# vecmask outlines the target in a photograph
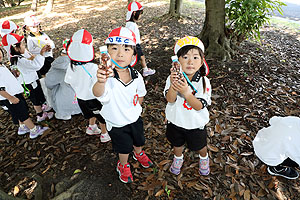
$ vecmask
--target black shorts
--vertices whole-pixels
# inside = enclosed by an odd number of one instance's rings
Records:
[[[132,152],[133,150],[133,145],[137,147],[142,147],[145,143],[144,130],[143,125],[143,121],[141,117],[139,117],[137,121],[131,124],[121,127],[114,127],[109,131],[108,132],[110,136],[112,141],[112,145],[115,152],[123,154],[128,154]]]
[[[44,63],[43,67],[38,71],[37,71],[39,78],[42,78],[42,74],[43,76],[50,70],[51,66],[51,65],[54,60],[54,58],[49,56],[50,57],[46,57]]]
[[[140,44],[138,44],[136,45],[137,55],[137,61],[138,61],[142,58],[140,57],[144,55],[141,47]]]
[[[207,135],[206,128],[202,129],[192,129],[190,130],[179,127],[169,122],[168,122],[167,126],[166,135],[168,140],[171,144],[172,146],[179,147],[183,146],[186,142],[188,148],[193,151],[197,151],[200,150],[207,145]]]
[[[23,122],[29,118],[28,107],[25,99],[24,98],[22,93],[20,94],[13,95],[16,97],[20,100],[19,103],[15,104],[9,104],[11,103],[7,100],[3,100],[2,102],[8,109],[10,114],[11,114],[13,121],[14,124],[19,124],[19,121]]]
[[[37,80],[31,84],[26,84],[25,86],[29,89],[30,93],[29,97],[28,97],[35,107],[36,106],[41,106],[44,102],[45,104],[46,100],[39,80]],[[23,85],[22,85],[25,90],[27,89]]]
[[[99,123],[105,124],[105,120],[104,119],[100,114],[100,112],[102,108],[102,104],[96,99],[87,100],[77,99],[78,100],[78,104],[82,112],[85,119],[89,119],[93,117],[95,117],[101,122]]]

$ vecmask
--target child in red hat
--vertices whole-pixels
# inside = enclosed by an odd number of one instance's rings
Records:
[[[105,42],[106,43],[112,64],[111,66],[100,65],[97,74],[98,79],[93,88],[93,92],[99,101],[103,103],[103,107],[100,114],[105,118],[109,135],[112,138],[113,150],[119,154],[119,160],[117,164],[117,170],[119,173],[120,180],[124,183],[131,183],[133,179],[128,160],[129,154],[133,152],[134,158],[139,161],[144,168],[152,167],[152,162],[142,149],[145,142],[143,123],[141,116],[142,110],[141,104],[146,93],[145,85],[142,77],[139,72],[131,67],[135,63],[136,55],[136,40],[135,35],[131,30],[122,27],[112,30]]]
[[[93,94],[92,90],[93,84],[97,81],[96,74],[98,67],[95,63],[91,63],[94,59],[94,55],[93,40],[92,36],[86,29],[81,29],[74,33],[67,48],[67,54],[71,61],[71,66],[67,69],[65,77],[65,82],[71,85],[75,92],[77,97],[78,104],[82,112],[85,119],[89,119],[89,125],[86,130],[87,135],[100,135],[100,142],[107,142],[111,140],[106,130],[105,121],[99,111],[102,109],[102,104],[97,100]],[[97,118],[100,123],[101,131],[97,126],[96,122]]]
[[[136,1],[132,2],[128,5],[128,11],[126,15],[126,28],[127,28],[134,32],[136,37],[136,41],[137,57],[137,61],[141,61],[141,63],[143,70],[143,75],[144,77],[155,74],[156,71],[153,69],[147,67],[145,56],[143,52],[141,47],[140,32],[136,22],[140,19],[143,12],[143,6],[138,2],[134,2]]]

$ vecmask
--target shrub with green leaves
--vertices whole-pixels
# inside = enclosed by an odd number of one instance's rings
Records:
[[[277,10],[282,15],[282,6],[287,6],[279,0],[226,0],[226,6],[225,10],[226,14],[226,27],[231,31],[238,41],[241,41],[251,36],[257,39],[260,39],[260,34],[259,30],[261,26],[270,21],[270,16],[273,12]]]

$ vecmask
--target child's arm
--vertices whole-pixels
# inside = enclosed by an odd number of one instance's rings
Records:
[[[188,104],[194,109],[198,111],[202,109],[203,107],[203,105],[200,100],[195,97],[190,90],[187,82],[186,79],[182,79],[184,80],[179,80],[174,82],[173,85],[174,85],[174,89],[181,93],[184,97]]]
[[[17,97],[13,96],[12,96],[4,90],[1,90],[0,93],[1,97],[2,96],[8,100],[13,104],[15,104],[19,103],[19,99]]]
[[[94,85],[93,88],[93,92],[94,96],[99,97],[100,97],[104,94],[105,90],[105,86],[107,79],[110,75],[112,72],[113,74],[113,72],[109,70],[105,70],[101,65],[98,66],[97,75],[97,81]]]
[[[139,99],[139,103],[141,106],[144,98],[145,97],[139,97],[138,101]]]
[[[37,44],[35,44],[32,38],[28,37],[27,44],[28,51],[33,54],[39,54],[41,49]]]
[[[170,79],[170,86],[166,95],[166,100],[170,103],[174,103],[176,101],[177,97],[177,92],[174,87],[173,84],[174,80],[176,80],[177,74],[176,72],[171,72]]]

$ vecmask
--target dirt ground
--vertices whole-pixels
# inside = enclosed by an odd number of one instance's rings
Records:
[[[138,23],[142,37],[144,52],[151,68],[157,69],[157,73],[147,81],[147,94],[143,107],[143,112],[146,140],[145,151],[155,163],[154,168],[144,169],[130,157],[134,183],[125,185],[119,181],[116,170],[117,156],[113,153],[111,143],[101,144],[97,136],[87,136],[84,132],[88,123],[81,115],[75,116],[69,121],[51,120],[43,123],[51,128],[50,132],[34,140],[30,140],[28,136],[17,136],[17,127],[13,125],[7,112],[0,110],[0,187],[0,199],[4,192],[25,199],[89,200],[96,199],[267,199],[300,199],[300,188],[298,180],[288,180],[268,175],[265,165],[254,155],[252,142],[258,130],[268,125],[268,120],[273,116],[300,116],[300,33],[291,31],[287,28],[270,25],[263,28],[261,43],[249,40],[242,43],[241,47],[230,62],[219,62],[209,59],[210,72],[208,76],[212,85],[212,104],[209,108],[210,114],[210,121],[208,125],[208,146],[211,163],[211,174],[206,177],[198,175],[198,157],[192,152],[185,150],[185,160],[182,172],[179,176],[174,176],[168,171],[172,158],[172,149],[165,137],[164,110],[166,105],[163,95],[164,84],[169,72],[173,47],[177,39],[186,35],[196,35],[200,33],[204,19],[204,10],[189,4],[183,6],[183,19],[167,19],[160,17],[168,11],[168,1],[141,1],[145,8],[142,20]],[[110,30],[125,25],[126,1],[67,1],[57,0],[53,10],[50,14],[43,13],[41,6],[38,14],[44,30],[56,44],[55,57],[58,56],[63,38],[70,38],[74,32],[81,28],[85,28],[93,35],[96,56],[99,57],[98,47],[102,45]],[[24,17],[29,14],[29,8],[25,6],[21,9],[7,11],[0,15],[15,21],[21,25]]]

